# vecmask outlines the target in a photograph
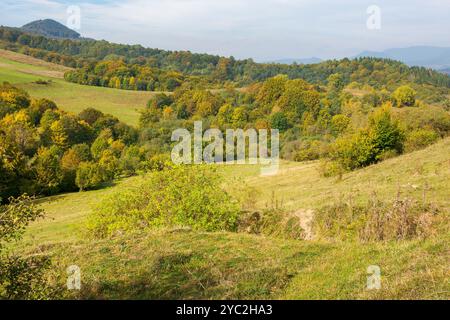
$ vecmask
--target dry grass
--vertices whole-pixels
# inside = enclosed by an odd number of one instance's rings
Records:
[[[42,67],[48,70],[52,71],[56,71],[63,75],[67,71],[73,69],[68,67],[56,64],[42,60],[26,55],[6,50],[0,49],[0,58],[33,66]]]

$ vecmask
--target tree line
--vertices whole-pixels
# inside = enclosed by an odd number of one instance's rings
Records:
[[[285,74],[291,79],[301,78],[311,83],[324,85],[331,74],[340,73],[345,84],[356,82],[379,88],[386,86],[391,89],[399,84],[405,84],[409,82],[421,85],[429,85],[435,87],[450,88],[450,76],[422,67],[409,67],[400,62],[386,59],[372,58],[367,58],[332,60],[310,65],[262,63],[256,63],[251,59],[238,60],[232,57],[222,57],[213,55],[192,53],[188,51],[170,51],[158,49],[145,48],[139,45],[124,45],[101,41],[86,39],[81,40],[53,39],[27,33],[15,28],[0,27],[0,38],[5,48],[34,56],[45,60],[78,68],[85,67],[93,62],[122,59],[132,69],[136,65],[167,71],[175,71],[185,75],[201,77],[205,82],[225,84],[229,82],[237,86],[245,86],[255,82],[259,82],[280,74]],[[95,79],[95,73],[90,75]]]

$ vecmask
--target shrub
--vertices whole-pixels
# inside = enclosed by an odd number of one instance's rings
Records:
[[[338,176],[340,180],[341,179],[345,171],[340,162],[327,160],[323,160],[320,162],[319,171],[320,175],[324,177],[331,177]]]
[[[329,144],[325,142],[318,140],[314,140],[312,141],[306,141],[302,143],[299,147],[298,151],[295,153],[294,158],[295,161],[300,161],[315,160],[320,158],[328,154]]]
[[[103,200],[90,217],[88,225],[89,230],[96,236],[103,237],[113,235],[117,233],[159,227],[176,227],[180,226],[192,228],[196,230],[212,231],[221,230],[235,230],[237,219],[240,209],[237,201],[233,200],[229,194],[222,190],[220,177],[213,169],[206,166],[183,166],[168,170],[156,171],[143,177],[132,186],[123,189]]]
[[[408,107],[414,106],[416,93],[412,88],[406,85],[402,86],[401,86],[395,90],[393,94],[393,98],[396,104],[396,106],[401,107],[405,106]]]
[[[377,153],[371,136],[368,130],[361,130],[354,134],[336,139],[333,150],[332,158],[338,162],[339,162],[342,167],[347,170],[352,170],[369,165],[376,162],[376,157]]]
[[[23,195],[17,198],[9,198],[9,204],[0,206],[0,299],[43,299],[48,298],[53,294],[53,290],[49,284],[47,277],[47,273],[51,265],[49,258],[44,256],[35,256],[26,258],[5,254],[2,250],[5,244],[20,240],[25,230],[29,223],[43,216],[44,212],[35,205],[30,197]]]
[[[340,137],[335,141],[332,152],[332,159],[339,162],[344,169],[348,170],[352,170],[372,164],[382,160],[389,154],[400,154],[403,150],[403,145],[404,137],[403,130],[399,127],[398,122],[392,119],[389,105],[386,105],[373,112],[369,118],[369,123],[367,127],[359,130],[355,133]]]
[[[435,131],[428,129],[418,129],[409,133],[408,134],[405,143],[405,150],[408,152],[421,149],[426,147],[437,141],[439,139],[439,135]]]

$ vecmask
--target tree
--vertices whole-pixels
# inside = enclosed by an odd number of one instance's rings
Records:
[[[394,91],[393,96],[396,106],[401,107],[405,106],[406,107],[410,107],[415,105],[415,100],[416,92],[410,87],[406,85],[402,86],[401,86]]]
[[[91,162],[82,162],[79,166],[76,173],[76,179],[75,181],[77,186],[79,187],[80,191],[84,191],[84,190],[98,187],[104,180],[104,173],[102,168],[99,164]]]
[[[13,114],[9,114],[3,118],[0,122],[0,126],[5,134],[3,138],[9,141],[16,146],[25,154],[31,156],[33,155],[37,148],[39,138],[35,128],[33,126],[30,118],[26,110],[23,109]]]
[[[288,129],[289,128],[289,124],[287,118],[283,112],[275,112],[271,117],[271,128],[277,129],[281,131],[282,132]]]
[[[9,196],[18,196],[21,192],[22,185],[23,181],[20,177],[28,173],[27,168],[27,163],[29,159],[19,149],[16,144],[6,139],[4,132],[0,131],[0,204],[2,199],[6,201]]]
[[[28,94],[24,91],[15,87],[14,87],[7,83],[3,83],[5,84],[0,85],[0,118],[9,113],[17,111],[20,109],[27,108],[30,104],[30,98]]]
[[[286,115],[291,123],[294,123],[301,119],[304,112],[308,111],[316,115],[319,109],[320,97],[319,93],[312,88],[312,86],[303,80],[299,79],[295,79],[286,82],[284,91],[277,101],[276,106],[279,110],[285,112]]]
[[[83,120],[87,123],[92,126],[98,119],[104,116],[104,114],[100,111],[96,109],[92,108],[87,108],[80,112],[81,113],[77,116],[82,120]]]
[[[232,116],[232,123],[235,128],[240,128],[244,127],[248,120],[248,115],[247,111],[245,107],[238,107],[234,109]]]
[[[227,80],[230,80],[232,75],[232,60],[228,58],[225,58],[221,57],[218,62],[214,71],[212,74],[212,80],[215,81],[219,82],[223,82]]]
[[[30,115],[32,118],[34,125],[39,124],[40,120],[44,113],[48,110],[56,110],[57,108],[56,104],[52,101],[44,98],[42,99],[33,99],[30,106],[29,111]]]
[[[328,85],[329,90],[337,92],[342,91],[345,85],[345,83],[343,79],[343,76],[339,73],[333,73],[335,74],[331,74],[327,79]]]
[[[169,106],[173,103],[173,98],[170,96],[163,93],[157,93],[159,94],[155,94],[147,103],[147,107],[152,107],[157,108],[162,110],[164,107]]]
[[[232,122],[233,110],[233,106],[230,104],[223,104],[219,109],[217,116],[218,124],[221,126],[226,126],[226,125],[231,123]]]
[[[119,161],[115,155],[113,154],[112,150],[104,150],[101,157],[98,163],[102,170],[102,181],[109,181],[113,180],[116,176],[119,176],[118,167],[119,169]]]
[[[91,147],[91,153],[94,159],[99,160],[103,152],[104,151],[108,149],[113,141],[112,132],[110,129],[104,129],[92,144]]]
[[[392,119],[390,109],[390,105],[386,104],[375,111],[370,115],[368,126],[352,134],[340,137],[334,142],[332,157],[339,162],[344,169],[351,170],[369,165],[380,161],[387,152],[394,152],[398,153],[402,152],[404,136],[402,131],[399,127],[397,122]]]
[[[387,103],[373,112],[369,117],[369,124],[368,128],[372,139],[376,154],[376,160],[379,160],[383,152],[390,150],[400,153],[403,151],[403,146],[404,136],[403,132],[399,126],[398,121],[392,120],[391,109],[391,105]]]
[[[81,162],[88,161],[90,158],[90,152],[88,144],[78,144],[73,146],[68,150],[64,154],[61,159],[61,166],[63,173],[63,190],[68,191],[72,190],[75,186],[76,171],[79,166]]]
[[[331,120],[331,128],[333,132],[334,133],[338,135],[343,133],[348,127],[350,123],[350,118],[342,114],[338,114],[338,115],[333,116]]]
[[[60,166],[60,157],[62,152],[61,149],[56,146],[51,146],[50,148],[40,147],[35,158],[35,163],[33,167],[36,181],[42,192],[50,194],[53,194],[59,191],[60,186],[64,178],[62,170]]]
[[[288,82],[288,77],[285,75],[279,75],[269,79],[264,82],[262,86],[258,91],[256,95],[256,102],[262,109],[267,114],[271,112],[273,107],[284,91],[287,80]]]

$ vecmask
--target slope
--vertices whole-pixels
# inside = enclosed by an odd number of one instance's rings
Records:
[[[0,50],[0,82],[6,81],[26,90],[32,97],[39,98],[47,98],[53,100],[62,110],[78,113],[88,107],[93,107],[105,113],[112,114],[128,124],[137,125],[139,116],[139,110],[143,109],[148,101],[156,92],[149,92],[121,90],[109,88],[85,86],[67,82],[62,79],[65,71],[71,69],[66,67],[47,62],[14,52],[4,50]],[[38,80],[43,80],[50,81],[46,84],[40,84],[35,82]]]
[[[363,298],[382,299],[434,298],[449,299],[448,272],[448,235],[439,235],[427,240],[372,243],[333,243],[313,241],[299,241],[238,233],[221,232],[209,233],[186,230],[162,230],[117,237],[111,240],[97,240],[86,238],[84,232],[84,219],[90,211],[90,205],[97,203],[101,197],[118,187],[114,186],[103,190],[62,195],[40,200],[49,217],[32,225],[19,249],[29,254],[51,254],[63,275],[66,266],[74,264],[81,266],[83,277],[83,290],[72,297],[85,298],[149,298],[246,299],[275,298],[303,299],[344,298],[355,299]],[[391,199],[399,191],[418,197],[425,196],[448,211],[450,167],[449,159],[450,139],[448,138],[426,149],[409,154],[345,175],[341,181],[319,177],[317,162],[303,163],[284,162],[278,175],[271,177],[260,177],[256,166],[224,167],[229,185],[250,186],[258,191],[254,193],[259,207],[264,207],[273,192],[280,200],[283,194],[284,204],[288,209],[316,208],[339,197],[359,193],[355,201],[362,201],[372,191],[376,191],[382,199]],[[381,266],[382,274],[382,289],[366,290],[367,269],[371,265]],[[117,183],[121,185],[134,182],[132,178]]]

